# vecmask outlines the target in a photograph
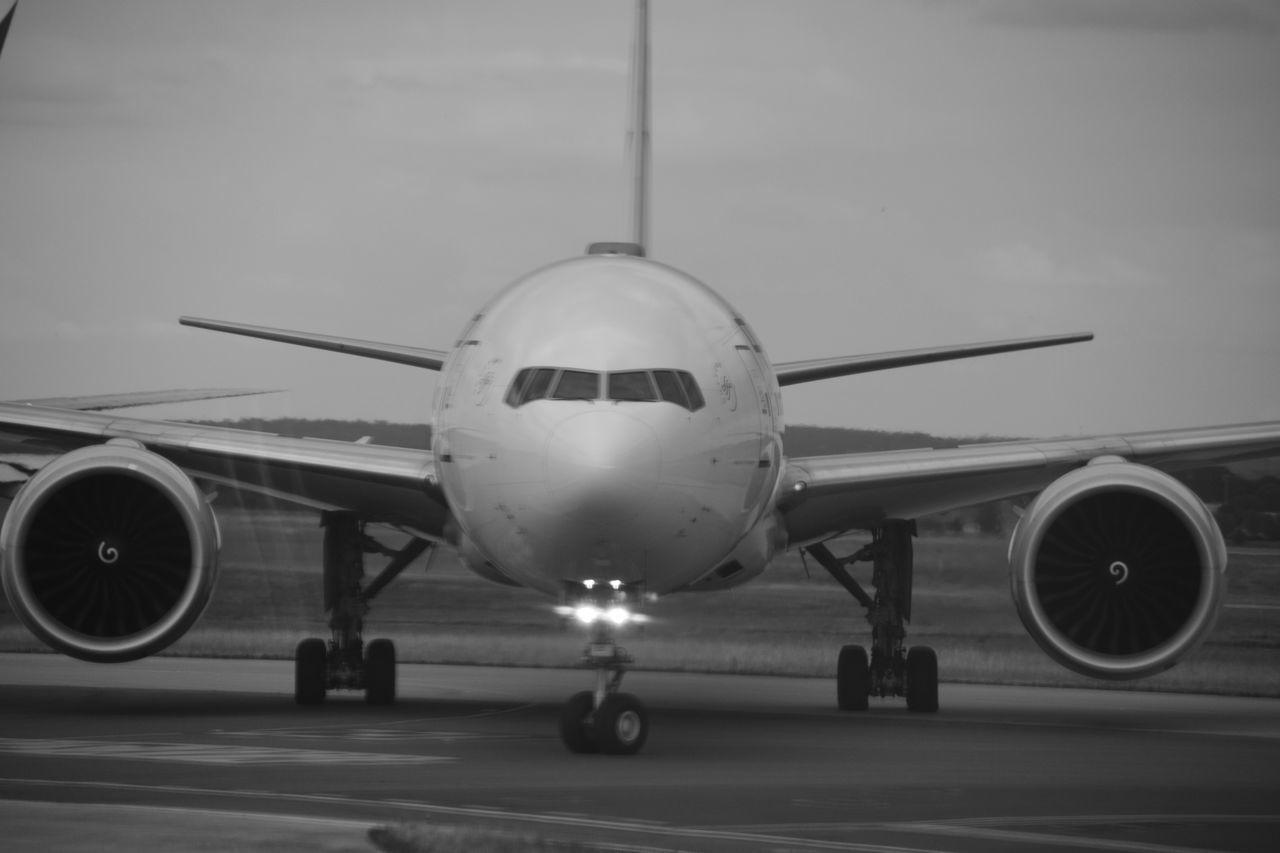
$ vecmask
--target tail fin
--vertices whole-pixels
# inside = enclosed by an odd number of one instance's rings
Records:
[[[0,53],[2,53],[6,37],[15,13],[16,12],[17,0],[15,0],[8,13],[0,21]]]
[[[627,139],[627,156],[631,170],[630,187],[631,240],[645,253],[648,241],[648,217],[650,134],[648,0],[636,0],[636,18],[631,73],[631,94],[629,124]]]

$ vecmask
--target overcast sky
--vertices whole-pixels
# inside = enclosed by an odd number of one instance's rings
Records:
[[[652,3],[654,186],[651,255],[708,282],[748,317],[775,361],[1087,330],[1095,343],[794,386],[786,390],[787,421],[966,435],[1073,435],[1280,418],[1280,7],[1266,0],[973,0],[912,2],[656,0]],[[0,66],[0,400],[211,385],[289,388],[288,394],[154,411],[200,417],[295,415],[425,421],[436,375],[416,369],[177,327],[182,313],[440,348],[450,346],[467,317],[504,284],[536,266],[581,253],[589,241],[625,238],[622,148],[632,7],[623,0],[512,2],[270,2],[266,0],[23,0]]]

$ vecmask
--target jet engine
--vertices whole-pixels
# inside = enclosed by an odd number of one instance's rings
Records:
[[[1013,599],[1025,627],[1045,652],[1067,668],[1092,677],[1117,680],[1145,677],[1173,666],[1207,634],[1217,617],[1223,589],[1227,549],[1210,511],[1188,488],[1163,472],[1114,457],[1103,457],[1056,480],[1037,497],[1014,530],[1009,553]]]
[[[209,600],[216,574],[219,533],[210,505],[191,479],[172,463],[132,442],[118,440],[65,453],[38,471],[17,493],[0,529],[0,574],[9,604],[29,630],[55,650],[93,662],[122,662],[159,652],[183,635],[200,615]]]

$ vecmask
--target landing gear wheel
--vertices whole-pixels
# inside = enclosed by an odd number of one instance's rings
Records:
[[[936,712],[938,708],[938,669],[936,652],[931,648],[923,646],[909,648],[906,658],[906,702],[909,710],[919,712]]]
[[[375,639],[366,645],[364,667],[366,702],[372,705],[389,705],[394,703],[396,696],[396,659],[394,644],[389,639]]]
[[[309,638],[301,641],[296,647],[295,660],[295,702],[300,705],[316,705],[323,702],[326,694],[327,664],[328,649],[324,640],[317,638]]]
[[[616,693],[608,696],[596,711],[592,727],[596,744],[602,753],[620,755],[634,754],[642,747],[647,737],[648,723],[645,708],[638,698],[629,693]]]
[[[867,651],[864,647],[857,645],[846,645],[841,648],[837,668],[837,690],[838,706],[841,710],[852,711],[864,711],[868,709],[870,688],[870,671]]]
[[[594,704],[594,697],[591,691],[583,691],[573,695],[563,707],[560,719],[560,733],[562,741],[570,751],[579,754],[594,753],[598,751],[593,735],[590,722]]]

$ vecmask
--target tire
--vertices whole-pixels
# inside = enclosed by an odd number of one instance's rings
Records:
[[[936,652],[931,647],[919,646],[909,648],[906,659],[906,697],[908,710],[917,712],[932,713],[938,710],[938,667]]]
[[[864,647],[857,645],[846,645],[840,649],[837,668],[837,690],[838,708],[847,711],[864,711],[868,709],[870,688],[870,671],[867,651]]]
[[[592,725],[595,741],[600,752],[615,755],[629,755],[638,752],[647,739],[648,723],[646,710],[638,698],[631,694],[618,693],[608,696],[597,711]]]
[[[387,639],[375,639],[368,644],[365,651],[364,667],[366,702],[371,705],[389,705],[395,703],[396,693],[396,657],[393,642]]]
[[[583,691],[573,695],[563,707],[560,718],[560,736],[566,747],[573,753],[586,754],[597,752],[597,747],[592,735],[590,721],[594,706],[594,694],[589,691]]]
[[[318,705],[324,701],[327,687],[327,667],[328,649],[324,640],[317,638],[306,638],[297,645],[295,655],[295,702],[300,705]]]

